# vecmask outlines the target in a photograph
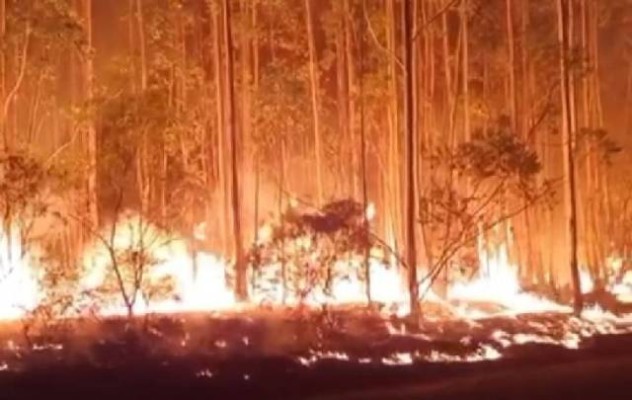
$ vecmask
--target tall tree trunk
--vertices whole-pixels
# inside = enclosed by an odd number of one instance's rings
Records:
[[[517,121],[517,104],[516,81],[515,43],[514,34],[513,0],[506,0],[506,23],[508,47],[508,58],[509,84],[510,110],[511,126],[514,133],[518,134]]]
[[[460,12],[461,12],[462,58],[462,89],[463,101],[464,135],[463,140],[467,142],[471,139],[471,123],[470,106],[469,83],[470,78],[469,67],[469,27],[468,14],[469,0],[462,0]]]
[[[564,160],[565,190],[565,210],[567,222],[568,252],[568,257],[574,294],[574,309],[577,314],[581,313],[583,306],[583,299],[581,291],[577,254],[577,208],[575,174],[575,136],[572,109],[572,103],[574,99],[572,91],[571,76],[568,64],[568,59],[570,51],[569,29],[572,25],[570,9],[572,3],[567,0],[557,0],[558,36],[560,49],[559,54],[561,89],[563,146]]]
[[[0,104],[4,104],[6,93],[6,57],[4,51],[0,53]],[[0,37],[4,38],[6,33],[6,0],[0,0]],[[8,142],[7,135],[8,133],[5,127],[4,117],[0,116],[2,119],[0,122],[0,134],[2,134],[2,138],[0,138],[0,144],[6,152],[7,149]]]
[[[135,29],[134,24],[136,11],[135,13],[136,0],[129,0],[128,5],[128,31],[127,33],[128,37],[129,55],[131,60],[129,65],[131,73],[130,74],[131,78],[130,81],[131,89],[132,93],[137,94],[137,65],[136,52]]]
[[[217,7],[213,7],[212,11],[213,53],[213,65],[214,77],[216,125],[217,129],[217,161],[220,199],[222,204],[219,208],[219,217],[221,229],[222,248],[227,254],[231,252],[229,227],[230,229],[230,215],[229,211],[230,207],[229,190],[226,155],[227,150],[226,138],[227,138],[224,104],[225,83],[222,74],[223,67],[221,53],[222,55],[221,32],[220,26],[221,22],[219,17],[220,11]]]
[[[348,106],[349,106],[347,85],[348,87],[348,81],[346,77],[345,51],[344,26],[344,16],[341,12],[338,16],[340,24],[340,28],[336,30],[335,34],[336,60],[336,83],[337,97],[338,119],[338,127],[340,138],[348,138],[349,125],[348,121],[349,117]],[[344,176],[338,174],[340,188],[346,187],[347,183]],[[340,170],[345,170],[347,167],[340,156],[338,160],[340,166]],[[344,141],[341,141],[340,146],[344,153]]]
[[[145,217],[149,207],[149,194],[150,190],[149,177],[147,139],[147,132],[145,128],[141,127],[139,147],[137,153],[137,170],[138,190],[140,201],[141,214]],[[141,93],[144,95],[147,88],[147,79],[148,75],[147,66],[147,54],[144,19],[143,0],[136,0],[135,5],[135,10],[137,25],[138,42],[140,55],[140,85]]]
[[[226,131],[230,138],[231,148],[230,152],[231,160],[231,183],[232,205],[235,264],[236,294],[239,300],[244,301],[248,299],[246,261],[244,256],[243,237],[241,222],[242,207],[241,200],[241,162],[240,153],[241,139],[235,116],[235,86],[233,74],[233,45],[230,0],[223,0],[223,32],[226,55],[225,72],[225,80],[228,87],[226,106]]]
[[[358,165],[357,153],[354,146],[356,135],[357,126],[356,105],[356,88],[355,63],[353,49],[354,36],[355,32],[353,11],[353,2],[350,0],[343,0],[343,18],[346,68],[347,84],[346,83],[347,90],[348,108],[347,106],[348,129],[347,145],[350,150],[350,171],[355,171],[350,174],[349,192],[352,197],[356,197],[358,193],[358,181],[357,177]]]
[[[365,28],[364,19],[361,19],[360,25],[359,44],[359,66],[358,77],[359,89],[360,133],[360,150],[361,172],[361,182],[364,216],[363,223],[364,233],[368,239],[369,233],[368,198],[368,183],[366,157],[365,107],[364,90],[364,59],[365,55],[364,40],[364,36]],[[364,250],[363,258],[365,275],[365,293],[369,307],[372,303],[371,290],[370,257],[370,247],[367,240],[363,250]],[[361,7],[365,7],[364,3]]]
[[[319,84],[317,58],[315,44],[315,40],[311,7],[311,0],[305,0],[306,23],[309,59],[309,68],[311,91],[311,95],[314,138],[314,151],[316,167],[316,180],[317,200],[316,204],[320,206],[323,200],[323,178],[322,173],[321,150],[319,98]]]
[[[143,6],[143,0],[136,0],[136,14],[138,34],[140,57],[140,65],[141,81],[141,90],[146,90],[147,86],[148,73],[147,70],[146,44],[145,33]]]
[[[399,85],[399,66],[397,58],[391,55],[388,66],[388,86],[390,99],[388,113],[388,124],[389,130],[388,139],[388,169],[389,173],[387,181],[389,188],[386,192],[386,202],[388,209],[388,216],[390,224],[390,236],[392,240],[389,244],[396,252],[404,244],[404,222],[402,218],[405,209],[402,198],[403,182],[402,166],[400,152],[402,141],[400,137],[400,103],[399,98],[400,94]],[[390,54],[398,54],[396,27],[398,23],[394,1],[386,1],[387,31],[387,49]]]
[[[91,229],[97,229],[99,225],[98,218],[97,172],[97,133],[95,123],[96,116],[91,113],[87,131],[86,146],[86,150],[88,162],[87,177],[87,184],[86,188],[87,194],[86,199],[87,203],[86,206]],[[92,104],[94,100],[94,78],[93,55],[90,54],[86,56],[84,68],[84,73],[86,93],[86,99],[92,111],[93,109]],[[93,34],[92,23],[92,0],[84,0],[83,6],[84,10],[85,26],[88,49],[92,49]]]
[[[416,233],[416,207],[415,203],[416,195],[415,162],[415,132],[413,111],[415,108],[413,102],[413,42],[412,33],[413,19],[412,0],[404,0],[403,7],[403,29],[404,51],[404,74],[405,82],[404,86],[405,146],[406,206],[405,221],[406,253],[406,261],[408,269],[408,281],[410,301],[410,312],[413,317],[419,317],[419,295],[417,274]]]

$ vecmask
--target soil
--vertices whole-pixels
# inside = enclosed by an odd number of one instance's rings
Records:
[[[544,398],[611,399],[622,389],[632,393],[632,381],[626,378],[632,366],[632,334],[625,333],[628,327],[582,322],[568,315],[554,313],[496,317],[473,321],[444,318],[423,321],[415,330],[405,321],[356,310],[340,310],[325,314],[299,314],[276,310],[234,315],[215,315],[205,314],[155,317],[130,321],[119,319],[67,321],[59,326],[34,329],[27,341],[19,323],[0,328],[0,342],[5,344],[0,351],[0,399],[62,398],[75,399],[304,399],[395,399]],[[494,349],[500,359],[464,362],[473,355],[489,355],[480,349]],[[584,338],[576,342],[577,350],[569,340],[576,332],[584,332]],[[520,340],[507,343],[503,339],[520,336]]]

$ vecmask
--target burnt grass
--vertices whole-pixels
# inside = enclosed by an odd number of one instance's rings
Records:
[[[0,330],[0,399],[45,398],[171,399],[224,398],[282,399],[332,395],[356,391],[398,387],[412,384],[428,384],[488,373],[512,371],[516,374],[549,365],[582,365],[587,361],[632,358],[632,334],[595,333],[581,341],[577,350],[550,343],[533,343],[502,345],[495,337],[495,333],[532,335],[556,341],[573,332],[589,328],[578,326],[570,315],[551,313],[496,317],[475,321],[443,317],[429,317],[416,326],[397,318],[385,318],[376,313],[355,309],[326,312],[299,312],[284,310],[263,310],[232,314],[196,314],[142,317],[131,320],[120,318],[68,320],[45,326],[33,326],[23,323],[6,324]],[[503,357],[496,360],[472,362],[427,361],[432,353],[453,357],[466,357],[486,346],[498,351]],[[388,365],[395,353],[415,353],[414,359],[406,365]],[[31,328],[27,337],[24,333],[24,326]]]

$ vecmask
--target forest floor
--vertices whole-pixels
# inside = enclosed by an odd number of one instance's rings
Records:
[[[609,398],[613,396],[573,397],[616,389],[632,390],[632,381],[622,376],[632,368],[632,319],[588,313],[581,319],[562,312],[553,312],[515,315],[497,309],[494,315],[474,319],[445,315],[439,310],[427,311],[419,324],[360,308],[305,312],[282,310],[262,310],[228,314],[207,314],[165,315],[134,319],[132,329],[125,318],[69,320],[50,326],[36,328],[22,323],[8,323],[0,328],[0,399],[52,398],[181,399],[207,398],[266,399],[317,398],[330,399],[469,398],[521,398],[519,394],[533,393],[528,398],[571,398]],[[24,327],[31,329],[27,340]],[[558,396],[558,389],[566,394]]]

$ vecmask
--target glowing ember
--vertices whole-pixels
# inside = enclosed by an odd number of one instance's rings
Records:
[[[413,355],[409,353],[394,353],[390,357],[382,358],[382,363],[386,365],[409,365],[413,364]]]
[[[202,370],[197,373],[196,372],[196,377],[203,378],[212,378],[214,375],[212,371],[208,369],[203,369],[205,370]]]

